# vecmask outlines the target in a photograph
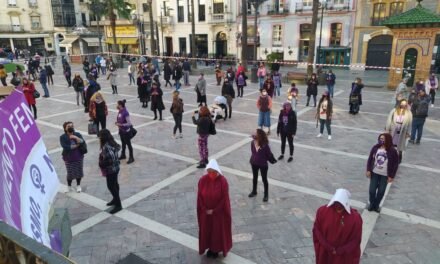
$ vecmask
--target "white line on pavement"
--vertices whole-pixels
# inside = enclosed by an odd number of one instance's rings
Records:
[[[71,227],[72,232],[72,236],[75,236],[89,228],[100,223],[101,222],[111,217],[111,214],[110,214],[106,212],[101,212]]]

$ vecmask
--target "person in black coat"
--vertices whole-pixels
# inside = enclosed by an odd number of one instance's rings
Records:
[[[147,108],[148,106],[149,99],[149,95],[148,91],[151,80],[149,75],[143,75],[142,73],[138,76],[137,80],[138,94],[139,99],[142,104],[142,108]]]
[[[174,68],[173,73],[173,79],[175,82],[176,91],[177,90],[179,90],[181,85],[180,82],[181,77],[182,79],[182,68],[179,62],[177,62]]]
[[[286,143],[286,139],[288,140],[290,157],[287,161],[290,162],[293,160],[294,145],[293,144],[293,138],[296,134],[297,126],[297,119],[295,111],[293,111],[289,102],[283,103],[283,108],[280,112],[277,129],[277,135],[280,136],[281,134],[281,154],[277,160],[282,160],[284,157],[285,147]]]
[[[351,90],[350,94],[349,99],[350,110],[349,113],[354,115],[358,113],[359,111],[359,106],[362,105],[362,95],[361,93],[364,86],[362,83],[362,81],[360,78],[356,78],[354,83],[353,81]]]
[[[170,81],[171,77],[173,73],[173,71],[170,65],[168,60],[165,61],[163,72],[164,70],[164,79],[166,82],[165,87],[167,87],[168,83],[171,87],[173,86],[171,82]]]
[[[314,107],[316,107],[316,99],[318,91],[318,81],[317,76],[314,72],[311,77],[312,78],[308,80],[307,85],[307,91],[306,93],[307,97],[307,101],[306,106],[309,106],[310,98],[312,95],[313,97],[314,103]]]
[[[154,113],[154,120],[158,119],[157,118],[157,111],[159,111],[159,120],[162,121],[162,112],[165,108],[162,97],[163,95],[163,91],[161,90],[159,85],[154,81],[152,84],[151,93],[151,109]]]
[[[49,85],[53,85],[54,84],[53,82],[53,78],[54,72],[50,64],[46,64],[44,67],[46,71],[47,75],[48,83]]]
[[[232,104],[233,100],[235,97],[235,91],[232,85],[232,81],[231,83],[228,79],[229,78],[225,78],[222,88],[222,96],[224,96],[227,100],[228,107],[229,113],[229,119],[231,118],[232,108]]]

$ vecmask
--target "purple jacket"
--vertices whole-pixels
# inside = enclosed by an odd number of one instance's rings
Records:
[[[393,147],[391,147],[387,152],[388,161],[387,170],[388,171],[386,176],[393,178],[395,177],[398,167],[399,164],[398,159],[398,154],[397,150]],[[367,163],[367,171],[368,171],[372,172],[374,168],[375,158],[377,150],[381,147],[377,144],[371,149],[370,154]]]
[[[253,165],[260,167],[268,167],[268,161],[272,164],[276,163],[276,160],[272,153],[268,144],[263,146],[257,151],[255,147],[254,141],[252,141],[251,144],[251,152],[252,154],[250,159],[250,163]]]
[[[124,134],[129,132],[130,130],[131,125],[130,120],[127,120],[129,116],[129,112],[125,109],[127,108],[124,108],[120,110],[117,116],[117,123],[122,124],[121,128],[120,126],[119,129],[119,133],[123,133]]]

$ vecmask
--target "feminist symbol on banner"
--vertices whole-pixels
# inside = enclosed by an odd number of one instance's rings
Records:
[[[42,194],[46,194],[45,193],[44,187],[45,188],[44,184],[42,184],[42,177],[40,169],[34,164],[30,166],[30,174],[33,185],[38,189],[40,189]]]

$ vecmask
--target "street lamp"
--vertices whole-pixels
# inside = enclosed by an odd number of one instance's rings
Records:
[[[163,1],[163,6],[161,7],[160,16],[161,33],[162,43],[162,50],[163,54],[161,55],[165,55],[164,42],[164,32],[163,17],[164,16],[167,17],[169,16],[169,11],[173,10],[173,9],[166,6],[166,1]],[[162,9],[163,11],[163,16],[162,15]]]
[[[321,59],[322,53],[321,55],[322,41],[322,36],[323,22],[324,10],[327,9],[327,4],[328,4],[327,0],[325,0],[320,2],[321,11],[320,26],[319,44],[318,49],[319,61],[317,62],[321,63],[322,62]]]

